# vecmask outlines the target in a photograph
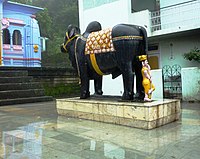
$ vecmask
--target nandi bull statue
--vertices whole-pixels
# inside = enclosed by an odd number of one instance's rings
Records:
[[[95,80],[94,81],[95,94],[99,95],[103,95],[102,88],[102,75],[112,74],[113,79],[117,77],[122,74],[123,80],[124,91],[122,97],[123,100],[133,100],[134,96],[133,88],[134,86],[134,71],[136,76],[136,83],[137,97],[144,99],[144,89],[142,85],[142,75],[141,73],[142,65],[138,58],[139,54],[140,55],[146,54],[147,48],[147,35],[146,31],[143,27],[134,25],[122,24],[117,25],[112,28],[102,30],[99,22],[94,21],[89,24],[84,33],[80,36],[80,30],[78,27],[71,25],[68,26],[64,43],[61,46],[61,52],[69,52],[69,58],[73,66],[77,71],[80,78],[81,86],[81,93],[80,98],[83,99],[90,97],[89,86],[89,79]]]

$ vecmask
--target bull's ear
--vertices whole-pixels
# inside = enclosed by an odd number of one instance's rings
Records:
[[[75,28],[73,28],[69,31],[68,32],[69,38],[73,37],[75,34]]]
[[[69,25],[68,28],[68,32],[69,38],[70,38],[77,34],[80,34],[80,30],[79,27],[71,25]]]

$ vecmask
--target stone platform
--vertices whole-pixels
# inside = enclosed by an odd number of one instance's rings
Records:
[[[74,98],[58,99],[56,101],[57,110],[58,114],[63,116],[77,118],[90,120],[103,122],[121,125],[139,128],[144,129],[151,129],[159,127],[168,123],[174,122],[180,118],[181,112],[180,100],[172,99],[157,100],[155,101],[142,103],[136,102],[126,102],[120,101],[120,97],[92,97],[89,99],[80,100],[78,96]]]

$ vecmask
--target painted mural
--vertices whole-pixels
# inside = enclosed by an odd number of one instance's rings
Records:
[[[38,22],[35,18],[36,16],[35,15],[37,12],[42,10],[42,8],[16,3],[11,2],[6,0],[0,0],[0,11],[3,13],[0,18],[1,20],[2,27],[1,28],[2,32],[2,36],[0,40],[1,41],[0,58],[1,59],[0,64],[2,66],[8,66],[29,67],[40,67],[41,65],[41,40]]]

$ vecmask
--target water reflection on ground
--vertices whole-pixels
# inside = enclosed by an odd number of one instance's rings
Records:
[[[200,154],[199,150],[200,144],[200,103],[193,104],[183,103],[182,116],[182,120],[151,130],[144,130],[109,124],[85,120],[74,119],[58,116],[57,115],[55,107],[55,102],[48,102],[46,103],[41,103],[20,105],[12,106],[0,107],[0,158],[5,159],[86,159],[168,159],[172,158],[183,159],[199,159]]]

